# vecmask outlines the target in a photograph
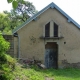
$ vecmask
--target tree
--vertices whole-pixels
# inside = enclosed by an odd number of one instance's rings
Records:
[[[12,9],[10,12],[6,11],[4,11],[3,15],[1,12],[0,15],[0,31],[6,34],[11,34],[13,29],[20,25],[24,22],[29,18],[34,15],[37,11],[35,8],[35,6],[31,3],[27,1],[20,0],[16,0],[17,2],[17,7]],[[15,4],[13,4],[15,0],[6,0],[10,3],[11,1],[13,5]]]
[[[10,20],[10,24],[8,25],[11,27],[7,28],[11,31],[15,28],[22,23],[19,19],[18,20],[12,11],[11,12],[5,11],[4,12]]]
[[[13,29],[18,26],[24,22],[29,18],[34,15],[37,11],[32,3],[28,2],[29,1],[17,0],[18,5],[17,6],[17,7],[12,9],[11,12],[4,11],[5,15],[6,13],[10,19],[11,23],[10,21],[11,25],[10,27]],[[10,1],[11,3],[11,1],[13,2],[12,3],[14,2],[12,1],[13,0],[7,0]]]
[[[20,19],[24,22],[29,18],[35,14],[36,12],[36,10],[33,4],[27,1],[24,1],[23,3],[19,0],[18,1],[18,6],[15,10],[14,8],[13,11],[15,15],[18,19]]]
[[[13,8],[16,9],[18,5],[18,1],[17,3],[18,0],[7,0],[8,3],[12,3]],[[19,0],[23,2],[25,1],[23,0]]]
[[[10,28],[10,20],[8,16],[7,18],[7,15],[3,13],[0,13],[0,31],[4,33],[9,32]]]

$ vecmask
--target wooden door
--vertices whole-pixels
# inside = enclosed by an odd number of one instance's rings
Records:
[[[58,55],[58,48],[56,43],[50,42],[51,43],[47,43],[45,46],[45,66],[48,68],[57,68],[58,66],[57,67]]]

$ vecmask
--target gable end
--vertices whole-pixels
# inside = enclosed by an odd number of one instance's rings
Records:
[[[12,33],[14,34],[15,33],[20,29],[26,25],[33,20],[37,20],[37,17],[48,9],[50,8],[54,9],[55,8],[56,9],[63,15],[68,19],[68,22],[72,22],[76,27],[80,28],[80,25],[76,22],[69,16],[62,10],[55,4],[53,2],[51,3],[43,9],[34,15],[21,25],[14,29]]]

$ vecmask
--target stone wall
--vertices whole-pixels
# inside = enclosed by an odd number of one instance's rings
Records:
[[[62,60],[63,68],[79,68],[80,70],[80,62],[74,63],[68,63],[68,61],[66,60]]]
[[[8,52],[7,50],[7,54],[12,55],[10,56],[14,57],[14,39],[12,35],[3,35],[4,38],[9,42],[10,42],[10,48]]]
[[[37,60],[39,60],[43,62],[44,64],[45,62],[45,45],[49,42],[56,42],[58,46],[58,68],[63,68],[68,66],[72,67],[76,66],[74,67],[79,67],[80,59],[80,29],[72,23],[69,23],[67,18],[65,18],[60,12],[55,9],[49,9],[47,10],[39,16],[38,16],[36,21],[32,21],[26,25],[22,28],[17,31],[19,37],[19,41],[20,45],[19,43],[20,58],[33,58],[33,57]],[[44,31],[45,33],[44,27],[46,23],[50,22],[51,21],[52,21],[56,23],[59,27],[59,32],[58,30],[59,36],[64,37],[59,39],[57,38],[55,38],[55,39],[51,37],[48,39],[42,39],[39,37],[43,36],[44,38]],[[18,50],[17,48],[18,44],[17,36],[16,38],[15,36],[14,43],[14,54],[17,54]],[[53,31],[51,31],[50,33],[52,36],[53,32]],[[49,27],[53,27],[52,25]]]

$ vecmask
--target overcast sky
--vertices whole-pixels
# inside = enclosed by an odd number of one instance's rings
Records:
[[[39,11],[52,2],[53,2],[65,12],[70,16],[78,23],[80,24],[80,0],[28,0],[26,1],[32,2],[34,6],[35,6],[38,11]],[[7,0],[0,0],[0,12],[2,12],[4,10],[8,10],[8,12],[11,8],[11,4],[9,4],[8,5]]]

